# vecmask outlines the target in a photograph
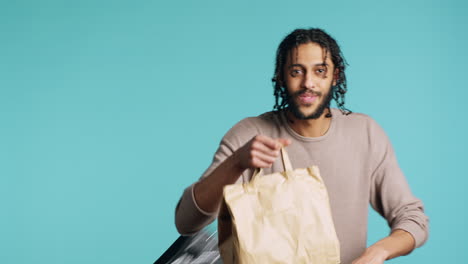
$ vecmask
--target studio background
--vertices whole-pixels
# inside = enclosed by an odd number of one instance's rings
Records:
[[[467,92],[465,64],[468,60],[467,5],[464,1],[245,1],[90,1],[18,1],[0,1],[0,263],[153,263],[178,236],[174,224],[174,208],[184,188],[197,179],[208,166],[221,138],[229,128],[244,117],[255,116],[272,109],[274,100],[271,82],[276,47],[284,36],[297,27],[321,27],[337,39],[349,64],[347,73],[349,92],[346,96],[346,106],[353,111],[369,114],[384,128],[393,143],[399,162],[415,195],[423,200],[430,220],[430,238],[427,244],[407,257],[398,258],[390,263],[462,263],[466,252],[466,190],[467,123],[465,115]],[[386,222],[372,211],[370,215],[369,244],[388,234]]]

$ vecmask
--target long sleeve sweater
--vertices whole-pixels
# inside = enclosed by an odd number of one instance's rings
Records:
[[[364,114],[356,113],[344,115],[337,109],[332,109],[332,117],[329,129],[323,136],[311,138],[300,136],[289,126],[283,112],[268,112],[256,117],[243,119],[231,128],[224,136],[210,166],[200,178],[206,177],[222,162],[255,136],[260,134],[275,138],[289,138],[292,143],[287,147],[293,168],[305,168],[314,165],[318,166],[328,191],[335,227],[340,243],[342,264],[350,263],[362,254],[366,247],[367,234],[368,204],[386,219],[391,230],[401,229],[410,233],[416,241],[415,248],[420,246],[428,239],[428,218],[424,213],[422,201],[414,197],[400,168],[390,141],[381,127],[370,117]],[[184,235],[195,233],[215,219],[218,212],[211,213],[203,211],[197,204],[194,198],[193,184],[185,189],[176,209],[176,225],[179,232]],[[271,168],[264,169],[264,175],[284,170],[280,159],[277,159]],[[238,179],[238,183],[249,179],[254,171],[249,169]]]

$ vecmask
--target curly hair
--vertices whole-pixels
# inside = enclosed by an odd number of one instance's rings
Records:
[[[326,52],[325,54],[331,53],[331,59],[338,72],[337,80],[331,91],[332,97],[336,102],[338,107],[342,113],[347,115],[352,112],[344,106],[345,102],[345,94],[347,91],[347,86],[345,70],[347,64],[337,42],[328,34],[324,30],[317,28],[311,28],[309,29],[297,29],[292,32],[283,39],[278,48],[276,54],[276,59],[274,75],[272,79],[274,90],[275,101],[274,110],[281,110],[287,108],[289,105],[289,95],[284,85],[284,66],[286,62],[288,53],[302,44],[315,43],[321,46]],[[327,117],[331,117],[331,110],[327,116]],[[330,105],[325,106],[329,109]],[[326,61],[326,54],[324,59]]]

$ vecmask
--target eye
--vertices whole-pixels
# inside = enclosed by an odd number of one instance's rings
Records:
[[[295,77],[303,73],[304,72],[300,69],[292,69],[290,73],[291,76]]]
[[[326,74],[327,70],[326,68],[318,68],[316,71],[316,73],[320,76],[324,76]]]

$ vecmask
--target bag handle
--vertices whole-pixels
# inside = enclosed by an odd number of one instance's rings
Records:
[[[282,147],[281,150],[282,161],[285,173],[286,172],[294,171],[293,170],[292,165],[289,158],[288,154],[284,147]],[[264,171],[260,168],[256,168],[253,173],[253,176],[251,177],[251,181],[263,172]],[[247,182],[244,178],[243,181],[243,182]]]
[[[255,168],[255,169],[251,178],[251,182],[252,181],[259,175],[262,174],[263,171],[262,168]],[[247,183],[248,181],[247,182],[245,178],[244,180],[244,183]]]
[[[284,147],[282,147],[281,150],[282,158],[284,169],[286,172],[289,171],[293,171],[292,165],[289,158],[288,154]]]

